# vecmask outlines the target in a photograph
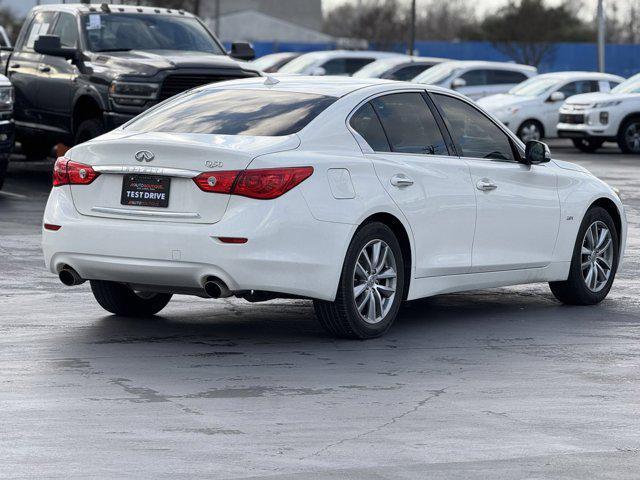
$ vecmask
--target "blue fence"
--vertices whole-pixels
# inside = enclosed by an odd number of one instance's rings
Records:
[[[488,42],[458,42],[436,41],[420,41],[415,44],[420,55],[466,60],[484,60],[509,61],[510,59],[496,49]],[[597,69],[597,48],[595,44],[583,43],[559,43],[547,60],[539,68],[540,72],[572,70],[581,70],[592,71]],[[640,45],[606,45],[606,72],[628,77],[640,71]],[[294,51],[303,52],[332,49],[336,46],[330,43],[291,43],[258,42],[254,44],[257,56],[275,52]],[[403,46],[398,46],[397,51],[403,51]]]

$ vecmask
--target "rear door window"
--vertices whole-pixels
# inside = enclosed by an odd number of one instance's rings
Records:
[[[581,80],[568,83],[559,89],[565,96],[565,98],[578,94],[595,92],[599,91],[599,86],[598,81],[585,80]]]
[[[303,93],[245,89],[223,90],[205,88],[192,91],[176,97],[160,107],[138,117],[129,124],[125,129],[142,132],[163,132],[263,136],[283,136],[298,132],[335,101],[336,97]]]
[[[461,75],[460,79],[461,78],[466,81],[466,86],[479,86],[487,84],[487,70],[480,70],[474,69],[476,70],[470,70]]]
[[[391,151],[387,138],[378,117],[370,103],[366,103],[351,117],[350,122],[351,127],[363,138],[374,151],[381,152],[387,152]]]
[[[526,75],[520,72],[507,70],[489,70],[488,73],[488,84],[494,85],[501,84],[518,84],[528,79]]]
[[[388,76],[384,77],[389,79],[401,81],[410,81],[429,67],[425,65],[408,65],[399,68]]]
[[[393,152],[438,155],[449,155],[444,139],[436,121],[421,94],[408,92],[394,94],[378,97],[371,101],[379,117]]]
[[[336,58],[326,62],[321,67],[325,69],[326,75],[351,75],[373,61],[373,58]]]

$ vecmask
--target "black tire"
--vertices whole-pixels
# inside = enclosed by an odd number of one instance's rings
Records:
[[[8,167],[9,160],[9,156],[7,155],[1,155],[0,158],[0,189],[2,189],[5,180]]]
[[[624,153],[633,154],[640,154],[640,117],[635,117],[628,119],[622,124],[617,137],[617,142],[619,147]]]
[[[53,144],[34,137],[30,137],[21,140],[21,151],[25,156],[27,161],[41,161],[46,159],[52,155]]]
[[[592,153],[599,149],[604,144],[604,140],[592,138],[573,138],[572,141],[575,147],[581,151],[587,153]]]
[[[75,139],[75,145],[80,144],[97,137],[105,133],[104,123],[98,118],[91,119],[85,120],[79,124],[76,130]]]
[[[517,137],[525,143],[530,140],[534,140],[541,141],[544,137],[544,128],[541,123],[536,120],[529,119],[523,122],[518,129],[517,133]],[[528,136],[534,133],[532,132],[538,132],[533,136]]]
[[[390,328],[396,317],[402,302],[404,293],[404,262],[400,245],[396,237],[390,228],[384,224],[377,222],[373,222],[365,225],[357,231],[352,240],[346,254],[335,301],[331,302],[318,300],[314,300],[315,312],[321,326],[331,335],[337,337],[355,339],[365,339],[378,337],[382,335]],[[354,277],[357,263],[362,250],[377,240],[381,240],[392,252],[396,272],[395,283],[395,295],[388,303],[386,314],[382,315],[380,320],[374,323],[368,323],[359,312],[356,306],[356,296],[354,292]],[[390,298],[379,294],[376,298],[386,301]],[[381,303],[377,303],[374,296],[374,304],[381,306],[380,310],[385,310]],[[372,292],[372,288],[364,287]],[[369,295],[366,290],[362,294]],[[363,286],[369,283],[361,282]]]
[[[124,284],[107,281],[91,280],[90,285],[95,298],[102,308],[114,314],[129,317],[142,317],[151,316],[162,310],[169,302],[172,296],[171,294],[159,293],[138,294]]]
[[[568,280],[549,283],[553,295],[564,304],[573,305],[593,305],[599,303],[607,296],[613,283],[617,269],[619,254],[619,242],[618,233],[611,215],[604,209],[600,207],[593,207],[586,214],[581,224],[574,248]],[[606,283],[600,291],[596,292],[589,289],[583,276],[582,262],[586,259],[583,259],[582,248],[587,230],[594,222],[602,222],[609,230],[611,234],[613,250],[610,275]]]

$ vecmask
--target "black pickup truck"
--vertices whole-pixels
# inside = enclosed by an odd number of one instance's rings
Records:
[[[197,17],[181,10],[119,5],[61,5],[41,5],[32,9],[26,19],[12,52],[3,52],[3,67],[15,90],[14,114],[17,139],[29,159],[45,158],[55,144],[62,143],[70,146],[88,140],[120,125],[157,103],[181,92],[200,85],[219,81],[257,76],[261,73],[242,60],[251,60],[255,54],[248,43],[234,43],[229,54],[215,37]]]

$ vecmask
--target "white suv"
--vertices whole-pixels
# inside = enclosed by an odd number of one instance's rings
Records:
[[[560,117],[557,127],[559,136],[565,138],[571,138],[575,146],[583,151],[594,151],[601,147],[605,141],[616,141],[623,152],[627,153],[640,154],[640,74],[636,74],[607,93],[596,93],[577,95],[567,100],[560,110]]]
[[[559,117],[559,111],[565,99],[574,95],[595,92],[608,92],[620,83],[624,81],[624,77],[593,72],[556,72],[537,76],[518,85],[505,94],[493,95],[479,99],[478,104],[496,117],[518,135],[521,140],[525,142],[532,140],[557,137],[557,131],[556,127]]]

